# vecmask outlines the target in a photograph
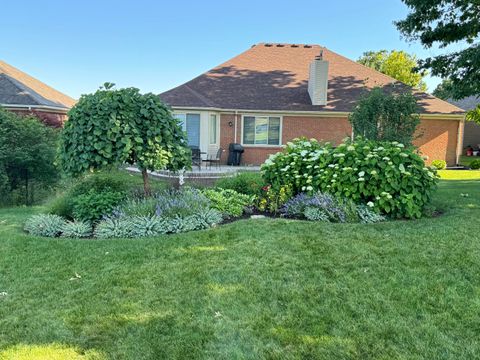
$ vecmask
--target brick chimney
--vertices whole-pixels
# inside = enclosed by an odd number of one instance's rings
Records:
[[[328,68],[329,64],[328,61],[323,60],[323,49],[319,55],[315,57],[315,58],[310,65],[310,68],[308,84],[308,92],[311,99],[312,105],[326,105],[327,101],[328,75]]]

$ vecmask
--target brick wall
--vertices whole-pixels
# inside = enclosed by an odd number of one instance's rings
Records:
[[[319,140],[328,141],[338,144],[346,137],[351,136],[351,126],[346,118],[329,118],[298,116],[283,116],[282,145],[297,137],[315,138]],[[418,132],[424,135],[415,141],[415,145],[419,146],[421,152],[428,157],[427,164],[436,159],[445,159],[449,165],[455,165],[458,130],[460,122],[451,120],[429,120],[421,120]],[[220,146],[227,150],[223,159],[226,163],[228,156],[228,145],[235,141],[235,114],[222,114],[220,126]],[[245,152],[242,158],[242,164],[261,164],[271,154],[281,150],[281,147],[245,146]],[[241,143],[242,130],[241,125],[241,114],[237,114],[237,137],[236,142]]]
[[[429,119],[427,120],[422,120],[418,127],[417,134],[421,134],[421,137],[415,140],[414,144],[419,147],[420,152],[428,157],[425,163],[429,164],[434,160],[438,159],[445,160],[449,166],[455,165],[456,161],[456,154],[458,131],[460,123],[459,121],[449,120],[435,120]]]
[[[284,116],[282,126],[282,144],[298,137],[305,136],[309,138],[314,137],[320,140],[333,142],[337,144],[347,137],[351,136],[351,127],[347,119],[343,118],[326,118],[314,117]],[[263,163],[270,154],[280,151],[282,146],[245,146],[245,151],[242,157],[242,163],[249,165],[251,164],[256,165]],[[235,114],[222,114],[220,126],[220,146],[227,150],[226,155],[223,160],[226,162],[228,155],[228,145],[234,141],[235,135]],[[236,142],[241,143],[242,130],[241,125],[242,114],[237,114],[237,137]],[[232,122],[232,126],[228,125]]]
[[[67,115],[63,113],[59,113],[49,112],[38,110],[32,109],[31,111],[27,110],[18,110],[10,110],[20,115],[32,115],[38,117],[43,122],[47,125],[54,127],[62,127],[64,123],[67,119]]]

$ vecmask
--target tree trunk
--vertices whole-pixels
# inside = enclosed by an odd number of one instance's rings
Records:
[[[142,169],[142,173],[144,188],[144,195],[146,196],[150,196],[151,194],[151,190],[149,180],[148,173],[146,169]]]

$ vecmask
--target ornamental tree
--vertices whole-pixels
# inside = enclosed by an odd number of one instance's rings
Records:
[[[188,147],[185,134],[169,108],[153,93],[142,94],[135,88],[113,89],[114,84],[107,83],[93,94],[83,95],[78,102],[69,112],[69,119],[66,123],[61,137],[60,160],[62,167],[66,173],[72,176],[76,176],[88,171],[99,170],[113,166],[118,166],[124,163],[134,164],[142,171],[145,195],[150,193],[148,170],[152,171],[164,169],[175,171],[190,167],[191,161],[191,153]]]
[[[376,87],[369,93],[359,100],[353,111],[349,116],[349,120],[352,125],[354,135],[362,137],[369,140],[386,141],[396,141],[406,145],[411,145],[416,128],[420,122],[418,112],[418,107],[416,98],[411,93],[403,93],[398,95],[385,93],[381,88]]]
[[[423,80],[424,76],[428,74],[424,71],[420,71],[417,69],[418,63],[415,55],[412,55],[402,51],[393,50],[389,52],[386,50],[381,50],[379,51],[372,51],[364,52],[357,62],[381,72],[398,80],[416,89],[424,91],[427,89],[426,84]]]

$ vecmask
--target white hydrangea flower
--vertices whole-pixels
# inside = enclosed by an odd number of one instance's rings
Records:
[[[367,206],[372,207],[374,207],[374,203],[371,201],[370,200],[367,204]]]
[[[366,180],[363,178],[358,178],[359,183],[360,182],[364,182]]]
[[[362,171],[358,173],[359,177],[364,177],[365,173],[366,172]]]
[[[351,145],[350,144],[347,148],[348,151],[354,151],[355,150],[355,146]]]
[[[396,146],[400,148],[404,148],[406,146],[404,144],[400,143],[399,142]]]

